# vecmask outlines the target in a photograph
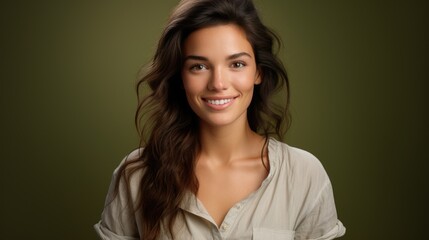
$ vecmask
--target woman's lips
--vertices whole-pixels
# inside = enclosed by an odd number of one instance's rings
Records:
[[[233,99],[231,98],[226,99],[212,100],[208,99],[207,101],[209,104],[218,105],[223,105],[232,101]]]
[[[208,106],[213,109],[218,110],[222,110],[226,108],[232,104],[237,97],[213,97],[211,98],[203,98],[203,99],[207,106]]]

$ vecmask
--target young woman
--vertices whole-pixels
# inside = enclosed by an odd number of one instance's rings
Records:
[[[94,226],[101,239],[318,239],[332,239],[343,235],[346,230],[337,218],[332,189],[328,176],[319,161],[309,153],[282,143],[271,136],[276,135],[280,140],[288,124],[287,109],[289,101],[288,80],[284,68],[273,52],[273,44],[279,39],[262,24],[251,0],[182,0],[172,14],[159,42],[152,64],[138,86],[148,85],[152,91],[141,100],[136,116],[137,126],[145,118],[145,125],[141,129],[142,147],[125,158],[114,173],[101,221]],[[282,107],[274,106],[270,97],[278,89],[284,89],[286,97]]]

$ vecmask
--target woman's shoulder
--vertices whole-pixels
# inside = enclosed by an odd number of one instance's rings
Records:
[[[269,143],[272,144],[271,150],[274,152],[274,157],[280,166],[281,165],[288,173],[288,174],[297,177],[301,177],[305,179],[311,180],[312,179],[320,181],[321,180],[325,180],[329,181],[327,174],[320,160],[314,155],[308,151],[301,149],[297,147],[291,146],[283,142],[274,139]]]
[[[143,161],[139,161],[143,151],[143,148],[139,148],[132,151],[123,158],[113,172],[112,181],[112,185],[116,185],[116,182],[118,188],[119,194],[125,194],[133,200],[137,200],[138,198],[139,189],[141,180],[144,174],[144,168],[142,162]]]
[[[123,158],[115,169],[114,171],[114,175],[119,175],[122,170],[123,169],[128,170],[131,168],[137,167],[142,162],[139,162],[139,160],[142,154],[144,149],[142,148],[138,148],[133,150],[129,153]]]

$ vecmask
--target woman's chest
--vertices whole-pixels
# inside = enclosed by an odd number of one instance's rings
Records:
[[[197,193],[197,197],[206,210],[219,227],[230,209],[236,204],[255,192],[260,188],[261,184],[267,175],[266,169],[252,168],[243,168],[241,169],[219,169],[216,171],[212,171],[205,169],[201,169],[197,172],[197,176],[199,183],[199,188]]]

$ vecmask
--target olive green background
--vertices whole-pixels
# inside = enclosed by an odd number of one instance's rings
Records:
[[[177,1],[134,0],[116,1],[10,1],[1,3],[1,140],[1,182],[0,239],[97,239],[92,227],[99,219],[112,172],[123,156],[139,145],[133,119],[136,102],[134,86],[139,68],[148,62],[170,11]],[[283,39],[284,47],[280,53],[290,76],[293,123],[285,142],[310,151],[320,159],[332,180],[339,217],[347,228],[346,239],[421,239],[427,231],[427,202],[423,194],[428,193],[427,170],[428,99],[427,94],[429,43],[428,6],[422,1],[339,1],[289,1],[257,0],[256,2],[265,23],[276,31]]]

